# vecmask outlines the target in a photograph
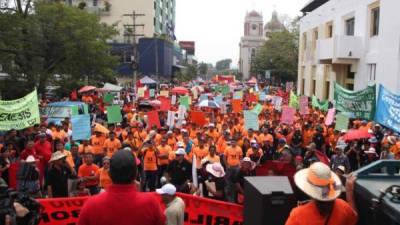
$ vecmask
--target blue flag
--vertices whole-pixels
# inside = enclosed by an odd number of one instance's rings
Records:
[[[392,129],[397,132],[400,132],[400,95],[397,95],[389,91],[381,85],[380,84],[378,98],[375,117],[375,121],[383,125]]]

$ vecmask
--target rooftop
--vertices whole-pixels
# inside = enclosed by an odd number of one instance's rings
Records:
[[[310,0],[300,11],[304,13],[306,13],[311,12],[319,7],[329,1],[330,0]]]

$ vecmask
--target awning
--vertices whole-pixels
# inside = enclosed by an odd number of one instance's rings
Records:
[[[124,87],[120,87],[120,86],[109,83],[105,83],[103,87],[103,88],[100,89],[100,91],[118,92],[120,92],[123,88]]]
[[[144,77],[141,79],[140,78],[140,83],[144,85],[153,84],[157,84],[157,82],[150,78],[151,77],[146,76]]]

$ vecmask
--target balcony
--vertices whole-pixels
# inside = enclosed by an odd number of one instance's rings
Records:
[[[320,64],[353,64],[362,57],[362,41],[361,37],[340,35],[335,35],[333,38],[317,40],[317,53],[316,55],[317,59]]]

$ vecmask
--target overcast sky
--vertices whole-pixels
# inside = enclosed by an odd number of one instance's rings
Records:
[[[177,0],[176,5],[176,35],[178,40],[183,41],[196,41],[196,55],[199,61],[214,63],[219,60],[229,58],[233,59],[232,67],[237,67],[239,55],[239,47],[240,37],[243,35],[244,19],[246,12],[254,9],[262,13],[264,17],[264,23],[270,20],[274,5],[279,15],[285,14],[291,17],[295,17],[297,15],[301,15],[300,10],[309,0]]]

